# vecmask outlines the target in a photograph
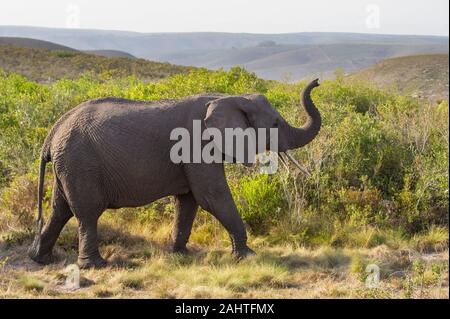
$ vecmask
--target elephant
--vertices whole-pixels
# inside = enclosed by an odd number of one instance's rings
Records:
[[[245,226],[238,212],[226,180],[223,162],[175,163],[170,159],[170,151],[175,142],[169,138],[172,130],[180,127],[192,131],[194,119],[200,121],[202,130],[212,127],[222,130],[227,127],[278,128],[278,152],[284,152],[304,146],[313,140],[319,132],[321,125],[321,115],[311,99],[311,90],[319,85],[317,78],[305,86],[301,94],[301,101],[307,116],[307,122],[301,127],[291,126],[275,109],[263,94],[248,94],[233,96],[221,94],[202,94],[179,99],[155,101],[137,101],[110,97],[86,101],[64,114],[50,130],[43,144],[40,159],[38,190],[38,204],[37,231],[28,253],[29,257],[37,263],[46,264],[54,261],[52,250],[65,224],[75,215],[78,222],[79,241],[77,262],[80,268],[103,267],[107,264],[99,252],[97,238],[98,219],[106,209],[143,206],[163,197],[175,196],[175,218],[172,236],[172,251],[183,253],[189,252],[186,248],[198,207],[212,214],[228,232],[231,239],[232,253],[238,260],[254,253],[247,245],[247,235]],[[44,227],[42,213],[45,169],[48,162],[52,162],[54,175],[52,200],[52,212]]]

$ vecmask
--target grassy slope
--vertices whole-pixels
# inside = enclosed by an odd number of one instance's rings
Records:
[[[400,57],[384,60],[368,68],[349,76],[348,79],[352,81],[360,81],[369,82],[381,88],[388,89],[395,89],[404,94],[412,95],[418,97],[426,97],[436,101],[444,99],[448,100],[449,94],[449,58],[448,54],[435,54],[433,55],[420,55]]]
[[[117,76],[124,76],[133,75],[145,81],[157,80],[174,74],[186,72],[192,68],[163,63],[153,62],[142,59],[132,59],[121,57],[108,57],[78,52],[58,51],[53,51],[46,49],[39,49],[20,47],[13,45],[0,45],[0,68],[7,72],[12,72],[21,74],[34,81],[41,82],[51,82],[57,79],[64,78],[76,78],[86,72],[91,72],[95,74],[100,74],[103,72],[107,72]]]

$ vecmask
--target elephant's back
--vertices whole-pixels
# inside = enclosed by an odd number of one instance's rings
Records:
[[[168,127],[161,127],[158,114],[168,112],[164,103],[158,103],[153,105],[121,99],[102,99],[84,103],[66,114],[55,126],[51,141],[51,155],[57,175],[63,180],[77,176],[84,175],[97,180],[108,188],[113,193],[108,196],[109,200],[114,202],[119,194],[128,193],[127,189],[134,189],[133,193],[126,195],[131,202],[141,202],[141,198],[146,196],[139,191],[151,190],[153,184],[157,184],[154,180],[158,172],[165,172],[165,176],[178,173],[179,168],[173,167],[170,161],[170,150],[167,144],[171,132]],[[158,192],[166,193],[166,189],[162,189]]]
[[[55,123],[47,138],[53,163],[63,156],[69,156],[73,158],[75,153],[88,153],[93,156],[100,151],[96,148],[109,145],[118,145],[141,139],[146,135],[146,130],[142,123],[144,119],[142,115],[143,112],[147,113],[151,112],[153,108],[147,103],[116,98],[101,98],[103,99],[92,100],[82,103],[65,114]]]
[[[178,127],[190,127],[193,119],[203,120],[206,112],[206,103],[211,100],[222,96],[215,94],[193,96],[178,100],[140,101],[109,97],[87,101],[70,110],[59,119],[51,130],[44,146],[50,149],[50,160],[53,162],[58,158],[75,149],[82,150],[92,155],[99,152],[103,154],[109,151],[119,154],[124,152],[131,156],[139,157],[153,152],[163,155],[169,154],[166,149],[169,145],[171,131]],[[99,145],[110,148],[110,150],[99,150],[94,148]],[[142,145],[147,145],[147,154],[142,153]]]
[[[131,124],[130,120],[140,118],[140,114],[144,112],[148,113],[154,110],[154,106],[163,106],[165,103],[152,103],[136,101],[119,98],[102,98],[84,102],[64,114],[55,124],[49,133],[49,137],[55,142],[66,139],[74,133],[77,133],[77,138],[89,138],[93,130],[106,129],[110,126],[118,125],[118,123],[122,123],[124,127]]]

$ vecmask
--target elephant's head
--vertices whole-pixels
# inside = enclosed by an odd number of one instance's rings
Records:
[[[267,132],[271,128],[278,128],[278,152],[284,152],[304,146],[313,140],[319,132],[321,125],[321,117],[319,112],[313,102],[310,95],[313,88],[319,86],[318,78],[308,84],[303,90],[301,97],[301,101],[307,115],[307,122],[301,127],[293,127],[280,115],[270,103],[264,95],[252,94],[224,97],[213,100],[208,103],[206,116],[204,120],[206,127],[211,128],[217,128],[222,132],[222,136],[225,136],[225,128],[240,128],[245,129],[251,127],[255,129],[265,128]],[[266,146],[265,150],[271,150],[270,143],[270,137],[267,133],[265,142],[263,142]],[[255,137],[254,145],[258,145],[257,137]]]

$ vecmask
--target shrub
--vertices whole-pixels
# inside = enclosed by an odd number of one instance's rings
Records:
[[[281,213],[286,207],[286,203],[283,195],[282,186],[277,176],[271,176],[263,174],[256,174],[253,176],[243,177],[234,190],[234,196],[236,200],[237,207],[243,219],[250,227],[253,232],[257,233],[261,233],[267,230],[268,225],[275,220],[280,217]]]

